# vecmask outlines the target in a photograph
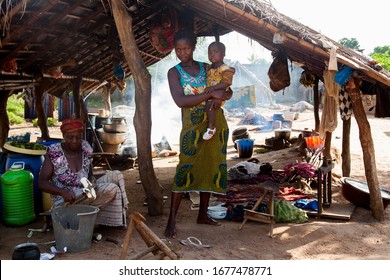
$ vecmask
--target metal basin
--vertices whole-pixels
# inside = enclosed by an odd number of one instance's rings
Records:
[[[100,129],[96,129],[97,132],[100,140],[104,143],[113,145],[117,145],[122,143],[125,141],[126,137],[126,133],[108,133],[103,130],[103,128],[98,128]]]
[[[103,128],[104,132],[111,133],[123,133],[127,132],[127,124],[119,124],[113,123],[111,124],[103,124]]]

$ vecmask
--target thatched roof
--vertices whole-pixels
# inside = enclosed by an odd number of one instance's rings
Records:
[[[60,97],[67,89],[69,80],[75,77],[83,77],[83,90],[91,89],[104,80],[109,82],[115,80],[113,69],[120,62],[124,68],[127,76],[132,74],[125,61],[108,0],[50,0],[8,0],[2,2],[0,65],[15,58],[17,65],[17,74],[1,71],[1,90],[18,89],[38,82],[39,77],[53,77],[50,70],[61,65],[63,74],[50,93]],[[363,73],[365,80],[371,83],[379,83],[390,88],[390,77],[387,72],[375,70],[370,64],[370,59],[363,55],[345,47],[302,24],[278,12],[267,0],[241,0],[130,0],[124,1],[133,20],[134,35],[140,52],[144,61],[147,66],[154,64],[170,53],[161,53],[152,46],[149,36],[152,26],[157,25],[168,18],[177,29],[185,25],[192,25],[198,36],[219,36],[234,30],[256,41],[272,52],[284,47],[289,59],[308,69],[321,75],[329,58],[329,50],[323,47],[323,39],[337,47],[338,63],[349,65]],[[285,39],[282,45],[273,43],[275,33],[283,34]]]

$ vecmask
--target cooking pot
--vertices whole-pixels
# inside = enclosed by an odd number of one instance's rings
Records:
[[[289,129],[276,129],[275,131],[274,129],[275,137],[276,138],[281,138],[285,140],[289,140],[291,135],[291,130]]]
[[[123,123],[113,123],[111,124],[103,124],[103,128],[104,132],[111,133],[123,133],[127,132],[127,124]]]
[[[304,138],[313,136],[317,136],[320,135],[316,132],[311,130],[302,130],[301,133]]]
[[[14,249],[12,256],[12,260],[39,260],[40,258],[40,251],[37,244],[35,243],[24,243],[17,245]]]
[[[126,122],[125,117],[112,117],[111,119],[111,123],[114,124],[126,124]]]
[[[126,137],[126,133],[108,133],[103,130],[103,128],[96,129],[97,133],[98,132],[99,139],[104,143],[114,145],[121,144],[125,141]]]

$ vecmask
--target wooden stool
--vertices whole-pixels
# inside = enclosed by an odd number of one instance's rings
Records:
[[[145,219],[140,213],[136,212],[131,215],[131,219],[127,230],[125,235],[122,249],[119,258],[121,260],[127,259],[127,253],[132,232],[136,229],[148,247],[144,250],[131,257],[130,259],[137,260],[139,259],[152,252],[156,259],[163,259],[167,257],[173,260],[179,259],[180,257],[169,245],[171,243],[165,240],[161,240],[145,223]]]
[[[270,224],[270,234],[269,232],[270,237],[273,237],[273,227],[275,223],[274,218],[274,208],[275,192],[279,192],[279,183],[268,181],[264,182],[258,186],[264,190],[264,194],[259,197],[252,209],[245,209],[244,216],[244,220],[238,229],[241,230],[247,221],[250,220]],[[256,210],[263,201],[266,196],[268,196],[268,204],[267,202],[268,213],[257,212]]]

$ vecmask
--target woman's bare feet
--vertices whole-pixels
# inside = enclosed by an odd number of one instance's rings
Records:
[[[206,217],[202,218],[198,218],[197,221],[198,224],[207,224],[212,225],[219,226],[222,224],[217,221],[209,217]]]
[[[165,237],[170,238],[174,238],[172,239],[176,238],[177,234],[175,225],[173,225],[169,223],[168,223],[165,230],[164,235]]]

